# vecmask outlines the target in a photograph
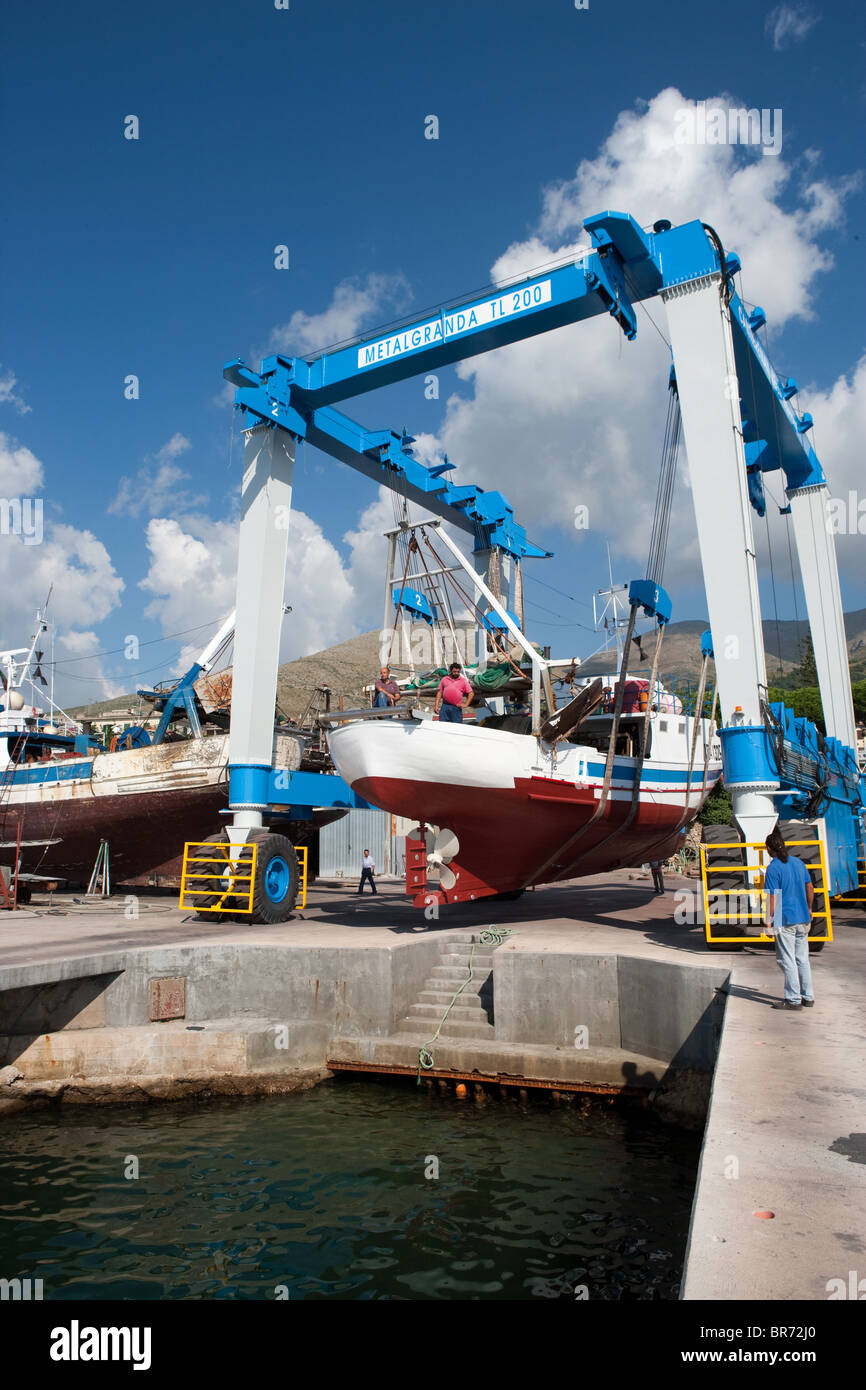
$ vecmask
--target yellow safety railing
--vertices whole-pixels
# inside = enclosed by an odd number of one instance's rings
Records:
[[[179,904],[181,909],[192,909],[199,913],[226,911],[252,913],[256,864],[257,846],[255,841],[235,843],[206,841],[202,842],[187,842],[184,847]],[[218,865],[205,872],[197,872],[189,866],[197,867],[205,864]],[[206,880],[211,886],[190,886],[190,881]],[[205,906],[199,899],[216,896],[216,902]],[[240,859],[241,854],[248,848],[252,850],[251,858]],[[201,850],[210,851],[205,854],[189,852]]]
[[[844,893],[834,895],[833,901],[843,906],[849,903],[861,903],[866,902],[866,864],[861,860],[857,864],[858,884],[857,888]]]
[[[308,872],[308,846],[297,847],[296,845],[295,851],[299,861],[301,901],[296,905],[300,910],[306,906],[307,896]]]
[[[767,935],[764,929],[766,891],[764,885],[767,851],[763,842],[735,842],[726,843],[711,842],[700,845],[705,934],[707,942],[711,944],[738,944],[744,941],[761,942],[772,942],[774,938]],[[786,848],[817,847],[819,852],[819,864],[806,866],[820,869],[820,886],[815,889],[815,898],[823,897],[824,911],[812,911],[812,919],[825,918],[825,935],[809,934],[809,942],[832,942],[833,938],[824,844],[820,839],[803,841],[786,841]],[[760,908],[756,911],[749,908],[745,912],[738,908],[733,912],[711,912],[708,874],[723,873],[730,875],[743,875],[745,882],[733,888],[712,889],[713,897],[723,896],[727,899],[734,895],[760,898]],[[760,857],[759,865],[738,864],[708,865],[706,850],[757,850]],[[712,934],[712,926],[731,923],[739,925],[760,924],[762,932],[758,935],[719,936]],[[758,875],[754,884],[748,880],[751,874]]]

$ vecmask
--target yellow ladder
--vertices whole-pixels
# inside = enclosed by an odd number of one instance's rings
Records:
[[[705,935],[708,944],[741,944],[745,942],[772,942],[773,938],[765,934],[764,925],[766,891],[764,887],[766,864],[768,853],[763,842],[734,841],[721,843],[711,842],[700,846]],[[806,868],[815,868],[820,873],[820,885],[815,888],[812,920],[824,919],[824,935],[809,933],[808,941],[817,943],[832,942],[833,938],[824,847],[821,839],[786,841],[787,848],[818,847],[819,862]],[[707,863],[708,850],[756,850],[760,856],[758,865],[738,864],[713,865]],[[761,925],[760,934],[741,933],[737,935],[714,935],[713,928],[720,925],[724,927],[733,923],[738,926]],[[709,874],[743,875],[743,883],[734,887],[710,888]],[[734,911],[727,910],[731,895],[759,899],[761,905],[757,909],[747,906],[744,911],[738,903]],[[725,897],[725,911],[713,911],[718,897]],[[823,909],[815,911],[819,898],[823,903]]]

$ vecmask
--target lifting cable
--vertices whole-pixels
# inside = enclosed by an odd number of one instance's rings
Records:
[[[649,553],[645,577],[656,584],[661,584],[663,579],[668,541],[677,460],[681,436],[681,414],[676,380],[672,379],[670,384],[668,408],[653,520]]]
[[[395,613],[388,651],[389,670],[392,657],[394,639],[396,634],[397,626],[404,605],[403,599],[410,560],[414,550],[418,548],[413,534],[409,540],[406,549],[406,557],[401,584],[399,601],[395,608]]]
[[[656,584],[661,583],[664,572],[677,458],[681,434],[681,414],[675,378],[671,382],[664,440],[646,576]],[[552,865],[558,856],[568,851],[603,815],[609,797],[618,734],[623,705],[628,663],[638,605],[631,605],[601,791],[598,803],[590,820],[567,839],[531,877],[535,879]],[[629,827],[633,821],[639,804],[640,782],[648,744],[653,695],[658,675],[658,668],[664,625],[659,623],[653,658],[644,723],[635,765],[631,803],[625,821],[599,843],[604,844]],[[527,879],[523,888],[532,880]]]
[[[440,593],[440,586],[434,584],[433,578],[430,574],[422,550],[415,544],[425,573],[431,604],[435,613],[436,603],[436,596],[440,595],[439,602],[451,635],[453,646],[452,662],[457,660],[463,666],[460,653],[460,648],[454,626],[454,615],[446,583],[442,583]],[[425,542],[434,554],[424,531],[422,530]],[[444,569],[441,560],[436,556],[439,566]],[[444,574],[440,576],[443,581],[447,580],[448,576]],[[443,645],[443,664],[445,654]]]
[[[637,609],[637,605],[631,605],[618,682],[602,785],[598,803],[592,816],[586,824],[580,827],[555,849],[539,868],[535,869],[521,885],[524,889],[534,880],[538,880],[556,861],[560,855],[566,852],[600,819],[606,806],[612,779],[616,745],[623,704],[629,651],[634,631]]]
[[[658,672],[659,659],[664,632],[664,624],[658,624],[647,702],[634,769],[631,800],[626,818],[607,835],[592,848],[596,849],[604,846],[627,830],[633,822],[637,812],[639,804],[641,778],[649,742],[650,724],[653,706],[652,699]]]

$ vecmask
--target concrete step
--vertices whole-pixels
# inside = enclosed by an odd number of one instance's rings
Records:
[[[468,970],[470,962],[470,952],[452,951],[454,952],[443,952],[440,958],[440,965],[457,966]],[[473,974],[476,970],[486,969],[490,971],[493,967],[492,953],[476,951],[472,959]]]
[[[445,1011],[443,1007],[437,1004],[416,1003],[411,1006],[406,1017],[430,1022],[434,1024],[442,1018]],[[471,1022],[475,1020],[487,1022],[487,1015],[480,1005],[476,1008],[466,1007],[457,1003],[450,1009],[446,1022],[459,1021]]]
[[[458,988],[464,987],[464,992],[476,993],[487,985],[488,989],[493,986],[490,976],[485,977],[474,975],[470,981],[466,974],[462,973],[451,975],[430,974],[421,988],[434,990],[438,993],[450,992],[452,995]]]
[[[420,993],[416,1002],[420,1005],[432,1005],[438,1008],[441,1014],[453,999],[455,993],[431,989],[425,989]],[[470,1008],[475,1012],[483,1008],[482,1002],[478,993],[467,989],[460,994],[458,1002],[461,1006]]]
[[[431,1046],[437,1069],[452,1069],[459,1073],[500,1074],[512,1080],[522,1077],[546,1081],[554,1085],[557,1080],[574,1084],[623,1086],[625,1062],[631,1062],[635,1085],[648,1092],[661,1084],[663,1078],[670,1075],[668,1062],[613,1048],[576,1049],[572,1047],[496,1042],[489,1039],[441,1038]],[[411,1040],[408,1029],[387,1037],[334,1037],[331,1042],[330,1058],[350,1062],[358,1060],[371,1064],[414,1067],[417,1062],[417,1046],[429,1039],[430,1035],[417,1032]]]
[[[428,979],[453,983],[455,989],[468,980],[468,970],[457,966],[434,966]],[[490,978],[491,971],[473,969],[472,977],[468,987],[483,983]]]
[[[494,1039],[496,1029],[490,1024],[480,1020],[471,1022],[457,1021],[452,1022],[451,1015],[438,1033],[441,1038],[449,1037],[475,1040]],[[405,1018],[399,1023],[397,1032],[401,1034],[408,1033],[419,1035],[424,1032],[425,1020],[414,1018]],[[429,1028],[428,1038],[436,1028],[436,1022],[426,1021]]]

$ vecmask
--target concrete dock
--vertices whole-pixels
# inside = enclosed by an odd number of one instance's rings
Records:
[[[411,908],[397,885],[359,899],[352,886],[317,885],[303,914],[273,929],[195,920],[165,899],[144,896],[86,903],[59,896],[0,918],[0,1111],[8,1123],[31,1104],[293,1089],[341,1068],[415,1073],[422,1045],[429,1074],[640,1096],[670,1122],[706,1123],[684,1280],[685,1299],[825,1299],[836,1281],[866,1276],[866,1171],[863,1064],[866,915],[858,907],[834,911],[835,942],[812,959],[817,1005],[794,1014],[770,1009],[781,994],[781,974],[766,949],[708,953],[696,917],[694,880],[673,880],[665,898],[654,898],[639,870],[531,892],[517,903],[478,903],[448,910],[433,922]],[[480,933],[490,926],[511,933],[486,943]],[[467,980],[471,960],[473,976],[441,1023],[455,990]]]

